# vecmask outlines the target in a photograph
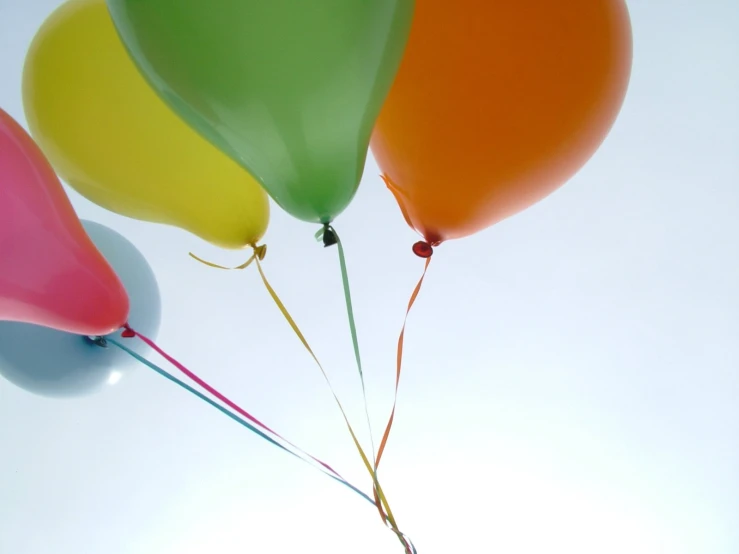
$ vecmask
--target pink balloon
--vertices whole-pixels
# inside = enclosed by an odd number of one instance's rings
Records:
[[[0,320],[15,321],[36,324],[80,335],[99,336],[108,334],[122,327],[127,321],[129,309],[128,295],[116,274],[88,237],[49,162],[25,130],[0,108]]]

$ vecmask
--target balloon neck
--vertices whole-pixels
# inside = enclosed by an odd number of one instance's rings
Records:
[[[413,245],[412,249],[414,254],[419,257],[426,259],[432,256],[434,251],[432,245],[425,241],[418,241]]]

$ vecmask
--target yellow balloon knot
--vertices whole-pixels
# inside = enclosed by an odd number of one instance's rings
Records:
[[[264,260],[265,257],[267,252],[267,244],[257,246],[253,246],[254,253],[259,260],[260,261]]]

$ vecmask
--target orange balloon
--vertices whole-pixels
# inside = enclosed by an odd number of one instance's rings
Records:
[[[371,148],[389,188],[394,194],[409,225],[421,233],[430,244],[471,235],[534,204],[565,183],[586,163],[606,137],[622,106],[631,73],[632,39],[629,13],[624,0],[417,0],[410,38],[401,67],[374,129]]]

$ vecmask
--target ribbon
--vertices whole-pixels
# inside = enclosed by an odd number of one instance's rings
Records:
[[[345,252],[343,246],[341,239],[335,229],[331,225],[326,225],[315,234],[316,240],[324,240],[324,245],[329,246],[336,244],[338,248],[340,267],[346,308],[356,363],[361,383],[365,413],[368,427],[373,456],[375,456],[375,447],[368,405],[365,382],[364,378],[355,319],[349,281]]]
[[[357,333],[353,309],[345,254],[342,243],[338,234],[332,226],[325,224],[315,235],[316,240],[323,240],[325,248],[337,244],[339,257],[345,301],[356,361],[361,383],[366,417],[371,439],[374,459],[375,454],[374,441],[372,437],[372,430],[370,420]],[[394,516],[380,485],[377,475],[377,465],[373,468],[367,467],[372,477],[374,485],[373,489],[375,504],[384,523],[397,535],[407,554],[413,554],[417,552],[411,540],[400,531]],[[366,464],[366,457],[360,448],[360,454]]]
[[[265,287],[285,319],[310,355],[321,372],[338,407],[344,420],[353,442],[362,460],[365,467],[372,477],[377,497],[376,505],[384,522],[389,522],[392,528],[409,554],[417,552],[411,544],[407,544],[407,540],[398,528],[395,518],[370,462],[361,445],[344,409],[326,372],[304,335],[287,309],[267,279],[259,260],[257,260],[256,264]],[[381,508],[384,507],[385,513]]]
[[[377,471],[387,444],[394,420],[396,409],[399,385],[402,367],[404,340],[405,331],[408,317],[413,306],[419,294],[430,263],[432,250],[427,254],[426,250],[422,254],[416,253],[421,257],[425,258],[425,263],[422,275],[413,291],[408,303],[397,345],[396,364],[396,375],[393,406],[379,447],[375,461],[375,471]],[[379,501],[377,493],[375,491],[375,504]]]
[[[252,245],[253,253],[249,259],[241,265],[233,267],[225,267],[202,259],[190,252],[189,255],[194,259],[207,266],[224,270],[243,270],[256,260],[260,261],[265,259],[267,249],[267,245]]]
[[[275,304],[291,328],[320,370],[339,409],[355,446],[365,467],[372,478],[374,486],[375,505],[384,523],[389,525],[404,547],[406,554],[417,554],[415,547],[411,541],[401,532],[370,460],[364,451],[326,372],[304,335],[268,280],[263,270],[261,263],[266,253],[266,246],[253,246],[255,252],[245,263],[233,268],[225,267],[205,261],[190,253],[191,257],[211,267],[228,270],[233,269],[244,269],[255,262],[264,285]],[[345,294],[355,350],[355,356],[360,369],[360,375],[364,392],[364,383],[359,354],[359,350],[349,292],[346,265],[343,249],[334,230],[326,224],[317,234],[317,238],[323,237],[326,246],[338,243],[340,250],[340,257]],[[176,361],[172,360],[152,343],[152,347],[181,370]],[[367,412],[366,395],[365,397],[365,408]]]
[[[296,447],[276,433],[272,432],[273,435],[293,447],[296,451],[291,450],[258,428],[228,410],[202,393],[141,356],[122,344],[111,338],[105,338],[103,342],[112,344],[126,353],[161,376],[174,383],[197,397],[268,442],[317,469],[329,477],[352,490],[373,505],[376,503],[369,496],[350,483],[326,464],[318,461],[319,466],[314,465],[310,460],[317,461],[317,459],[301,449]],[[259,424],[265,431],[270,429],[262,424]],[[96,344],[101,344],[102,341],[95,340]],[[250,416],[250,420],[259,421]]]
[[[275,436],[305,456],[306,456],[334,475],[343,480],[342,476],[326,463],[309,454],[260,421],[201,378],[167,353],[162,349],[152,340],[136,331],[127,324],[124,327],[124,332],[123,336],[127,338],[133,337],[137,337],[144,342],[175,367],[181,372],[212,395],[234,410],[249,421]]]

